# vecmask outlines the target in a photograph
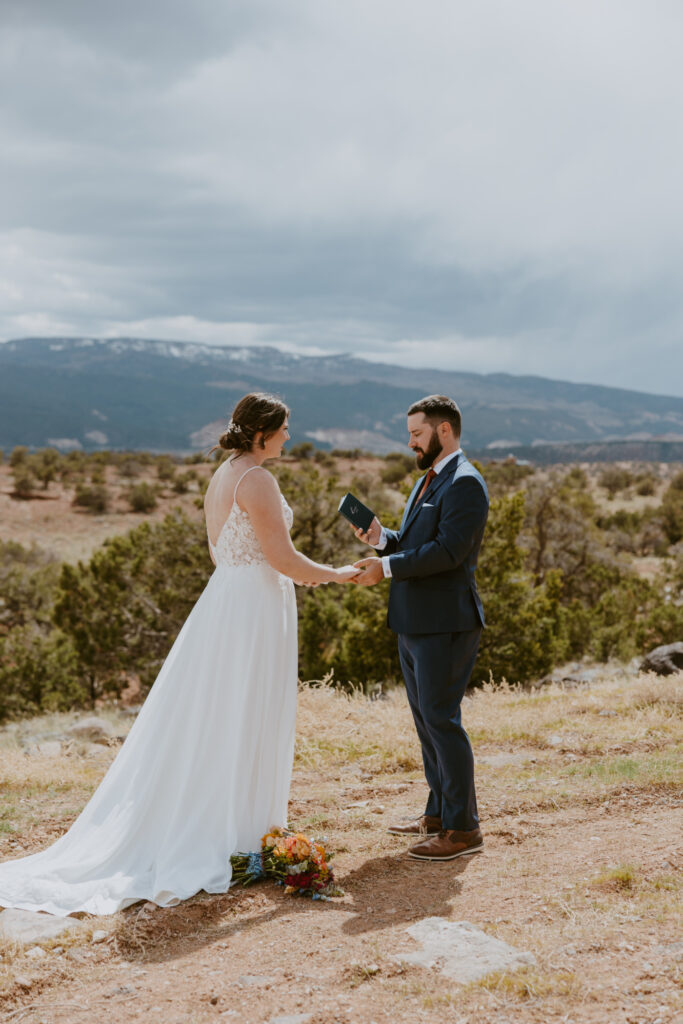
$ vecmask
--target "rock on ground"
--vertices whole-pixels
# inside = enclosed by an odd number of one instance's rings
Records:
[[[286,1015],[282,1015],[271,1018],[266,1024],[307,1024],[307,1022],[311,1020],[312,1014],[308,1013],[301,1013],[303,1014]]]
[[[242,975],[237,979],[237,984],[242,987],[252,987],[267,988],[274,984],[276,979],[270,976],[258,975]]]
[[[54,757],[60,756],[62,752],[62,743],[58,740],[42,741],[36,745],[35,750],[36,753],[43,756]]]
[[[62,918],[47,914],[17,909],[7,909],[0,913],[0,937],[11,941],[23,943],[44,941],[66,933],[71,933],[84,930],[87,926],[81,920],[70,918]]]
[[[660,675],[668,675],[683,670],[683,641],[660,646],[647,653],[640,666],[641,671],[650,671]]]
[[[114,735],[114,730],[111,724],[105,719],[92,716],[79,720],[69,727],[68,732],[69,736],[77,739],[88,740],[96,742],[105,742]]]
[[[423,947],[420,951],[403,953],[394,956],[395,960],[438,970],[453,980],[464,984],[481,978],[492,972],[504,971],[530,965],[535,965],[536,961],[532,953],[520,951],[500,940],[487,934],[467,921],[452,922],[440,917],[431,917],[418,922],[405,930]]]

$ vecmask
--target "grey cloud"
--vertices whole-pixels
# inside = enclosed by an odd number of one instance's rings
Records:
[[[683,211],[678,200],[683,151],[671,118],[683,90],[678,50],[683,11],[671,2],[652,6],[631,0],[552,5],[538,0],[478,4],[428,0],[419,6],[380,2],[150,2],[107,5],[61,0],[6,0],[0,12],[0,119],[5,145],[0,234],[0,337],[15,336],[34,323],[54,332],[158,333],[160,323],[189,337],[236,340],[231,324],[242,323],[248,337],[403,361],[437,359],[455,368],[528,372],[681,392]]]

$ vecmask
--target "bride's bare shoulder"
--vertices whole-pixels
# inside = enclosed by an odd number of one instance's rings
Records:
[[[237,499],[240,505],[256,500],[266,500],[280,494],[279,484],[273,474],[264,466],[254,467],[254,472],[246,472],[240,482],[237,494]]]

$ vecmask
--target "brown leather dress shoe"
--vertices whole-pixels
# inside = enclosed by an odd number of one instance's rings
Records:
[[[441,818],[424,815],[414,820],[401,824],[392,825],[388,828],[388,832],[395,835],[420,836],[436,835],[442,828]]]
[[[442,830],[436,835],[426,839],[409,849],[408,854],[415,859],[426,860],[446,861],[462,856],[473,854],[483,849],[483,839],[480,828],[468,831]]]

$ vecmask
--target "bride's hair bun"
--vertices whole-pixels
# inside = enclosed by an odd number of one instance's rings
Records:
[[[244,452],[252,450],[256,434],[261,432],[259,443],[261,448],[265,448],[265,441],[282,426],[289,414],[289,409],[278,397],[265,393],[252,393],[244,396],[237,404],[225,431],[219,438],[218,445],[227,450]]]
[[[220,437],[218,442],[221,447],[228,450],[242,449],[245,438],[245,434],[240,425],[235,423],[231,420],[228,424],[225,432]]]

